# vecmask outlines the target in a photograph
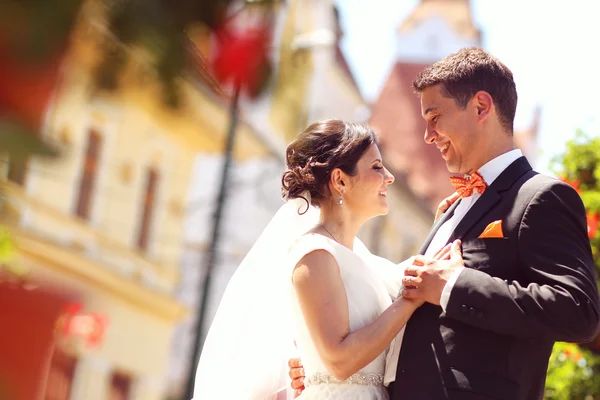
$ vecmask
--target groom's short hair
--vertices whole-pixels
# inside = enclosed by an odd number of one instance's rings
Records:
[[[512,134],[514,129],[513,125],[517,103],[517,93],[513,75],[509,68],[496,58],[482,49],[472,47],[463,49],[446,57],[423,70],[413,81],[414,90],[419,93],[429,87],[441,84],[442,93],[446,96],[455,100],[459,107],[464,109],[473,96],[479,91],[483,90],[490,94],[495,104],[499,120],[505,130]]]

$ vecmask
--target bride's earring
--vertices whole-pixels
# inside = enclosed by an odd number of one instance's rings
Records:
[[[343,197],[342,199],[343,193],[343,188],[340,193],[340,196],[337,202],[339,206],[343,205]]]

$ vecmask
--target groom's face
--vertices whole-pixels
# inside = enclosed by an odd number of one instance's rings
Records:
[[[463,174],[472,172],[477,166],[477,156],[478,138],[481,136],[476,134],[477,124],[469,104],[465,109],[460,108],[454,99],[444,96],[440,84],[424,89],[421,95],[421,106],[422,114],[426,121],[426,128],[424,139],[427,143],[435,145],[440,152],[441,157],[445,160],[449,172]]]

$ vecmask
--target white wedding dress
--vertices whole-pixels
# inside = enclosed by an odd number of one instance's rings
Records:
[[[368,262],[378,258],[367,253],[372,260],[366,259],[348,248],[327,237],[317,234],[306,234],[298,239],[292,246],[288,255],[287,265],[290,269],[290,275],[298,261],[305,255],[315,250],[322,249],[332,254],[339,266],[340,273],[346,292],[348,303],[350,331],[355,331],[373,322],[392,303],[391,292],[398,289],[397,281],[401,275],[398,265],[391,269],[379,262]],[[388,399],[387,389],[383,384],[386,365],[387,350],[369,364],[343,382],[337,381],[326,369],[312,341],[306,325],[290,279],[292,329],[305,372],[305,389],[299,399],[304,400],[318,399],[323,400],[381,400]],[[400,334],[395,340],[401,340]],[[382,271],[382,267],[388,271]],[[394,274],[397,278],[389,275]]]
[[[402,330],[389,347],[393,350],[386,351],[345,382],[336,382],[324,366],[312,342],[297,301],[291,278],[294,266],[306,254],[317,249],[323,249],[331,253],[337,260],[348,301],[350,330],[354,331],[369,324],[391,304],[391,299],[399,293],[403,271],[402,266],[371,254],[362,242],[356,237],[353,251],[324,236],[306,233],[319,222],[319,210],[310,205],[310,195],[307,191],[303,197],[286,202],[277,212],[238,267],[228,284],[206,338],[197,368],[193,400],[291,400],[295,396],[290,385],[288,359],[301,356],[306,374],[305,389],[300,400],[320,399],[325,400],[383,400],[388,398],[383,382],[390,382],[395,375],[396,364],[390,361],[398,354],[403,334]]]

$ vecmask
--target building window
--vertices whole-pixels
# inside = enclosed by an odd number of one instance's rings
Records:
[[[89,221],[91,211],[92,201],[96,183],[100,153],[101,143],[102,138],[96,131],[92,130],[89,135],[85,155],[83,169],[79,186],[79,190],[75,213],[78,216]]]
[[[71,395],[71,390],[75,373],[75,369],[77,364],[77,359],[59,350],[55,350],[51,362],[44,400],[69,400]]]
[[[132,381],[131,377],[121,373],[113,373],[111,380],[111,385],[110,389],[109,400],[126,400],[130,399],[131,391]]]
[[[158,182],[158,172],[153,168],[148,168],[146,175],[146,179],[144,193],[142,200],[142,214],[137,239],[137,246],[140,250],[147,251],[148,247],[153,215],[155,206],[156,193]]]

